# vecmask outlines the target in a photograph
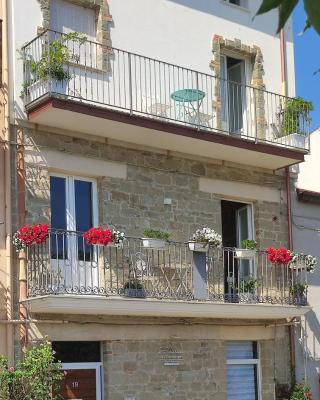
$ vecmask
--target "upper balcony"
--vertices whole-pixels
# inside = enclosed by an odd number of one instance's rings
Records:
[[[203,252],[190,250],[188,243],[168,242],[157,248],[155,244],[136,238],[127,238],[122,247],[87,245],[81,233],[77,232],[52,230],[46,243],[29,247],[27,252],[28,280],[28,297],[26,303],[32,312],[43,313],[121,315],[214,318],[263,319],[279,319],[302,315],[311,309],[307,306],[306,292],[307,272],[303,262],[294,266],[274,265],[270,263],[264,251],[253,252],[230,248],[216,248],[210,247]]]
[[[29,120],[34,123],[96,135],[143,146],[147,146],[276,170],[302,161],[308,150],[309,118],[306,104],[271,92],[186,68],[85,40],[79,41],[57,32],[46,31],[26,45],[23,50],[25,63],[24,72],[24,98]]]

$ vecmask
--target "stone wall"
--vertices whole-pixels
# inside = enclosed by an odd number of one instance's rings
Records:
[[[111,224],[123,230],[130,236],[140,236],[145,228],[163,229],[171,233],[171,240],[186,241],[197,228],[207,225],[221,232],[221,199],[214,194],[199,191],[199,177],[256,184],[266,187],[273,188],[279,192],[279,202],[253,201],[256,237],[262,248],[272,245],[286,245],[287,237],[286,206],[282,200],[284,185],[284,177],[265,170],[254,169],[250,167],[198,160],[185,157],[127,148],[96,141],[38,131],[27,131],[26,136],[27,143],[32,144],[36,151],[56,150],[64,153],[84,156],[96,160],[116,161],[127,165],[127,179],[122,179],[103,176],[98,177],[99,215],[99,224]],[[47,168],[35,163],[29,163],[26,172],[27,179],[26,220],[30,223],[50,221],[49,172]],[[172,205],[163,205],[165,196],[172,199]]]
[[[141,340],[127,341],[117,340],[119,341],[105,341],[103,349],[103,360],[105,375],[105,397],[111,400],[122,400],[128,397],[132,397],[136,400],[161,400],[168,399],[183,400],[187,399],[194,400],[207,400],[212,399],[223,400],[227,399],[225,343],[223,340],[153,340],[145,341]],[[290,367],[288,361],[289,348],[284,346],[284,341],[259,341],[260,357],[261,387],[262,400],[275,400],[275,384],[290,385]],[[282,344],[281,358],[276,355],[273,348]],[[178,365],[165,365],[164,358],[176,361]],[[172,351],[177,353],[171,357]]]

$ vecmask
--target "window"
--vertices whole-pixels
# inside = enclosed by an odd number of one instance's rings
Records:
[[[88,8],[77,5],[64,0],[53,0],[51,3],[51,29],[63,33],[78,32],[84,34],[89,40],[94,41],[96,40],[96,11],[92,8]]]
[[[226,343],[227,373],[227,400],[234,400],[238,399],[245,400],[259,400],[259,365],[258,346],[257,342],[245,341],[230,341]]]
[[[51,215],[51,226],[54,231],[62,231],[81,232],[85,231],[93,226],[97,223],[97,215],[96,182],[92,180],[85,179],[68,176],[50,176],[50,183]],[[51,242],[51,259],[64,259],[68,258],[68,254],[74,254],[75,249],[72,247],[76,246],[76,251],[78,260],[89,260],[91,248],[84,243],[81,237],[78,237],[78,243],[72,243],[71,236],[60,235],[52,235]]]
[[[248,8],[248,1],[246,0],[225,0],[227,3],[238,6],[245,8]]]

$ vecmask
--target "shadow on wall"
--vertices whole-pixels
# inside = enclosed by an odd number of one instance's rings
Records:
[[[167,0],[173,2],[174,2],[182,6],[192,8],[204,13],[211,14],[221,18],[226,19],[232,22],[246,26],[272,36],[277,36],[275,35],[277,28],[277,11],[272,11],[265,15],[253,18],[261,2],[257,1],[249,0],[248,5],[249,3],[250,10],[246,11],[242,8],[237,10],[237,6],[224,5],[222,0]],[[252,3],[255,3],[253,7],[252,9]]]

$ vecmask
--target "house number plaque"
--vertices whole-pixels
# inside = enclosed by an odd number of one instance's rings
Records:
[[[160,359],[163,363],[164,366],[178,366],[182,364],[183,362],[183,352],[179,351],[176,349],[171,345],[167,346],[165,346],[161,347],[159,352],[160,358]]]

